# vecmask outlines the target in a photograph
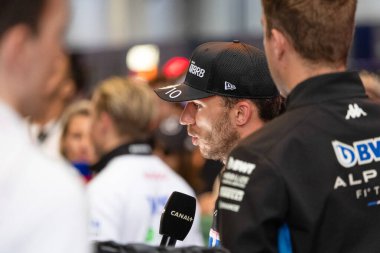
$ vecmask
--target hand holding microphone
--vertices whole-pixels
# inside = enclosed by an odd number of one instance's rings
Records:
[[[183,241],[189,232],[192,226],[194,220],[196,208],[196,199],[193,197],[180,192],[174,191],[169,198],[164,208],[161,218],[159,232],[163,237],[161,241],[160,246],[175,246],[177,240]]]

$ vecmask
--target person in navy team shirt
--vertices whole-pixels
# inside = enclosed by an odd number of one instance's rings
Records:
[[[264,46],[271,74],[278,89],[287,99],[286,112],[240,143],[231,153],[227,160],[226,169],[222,176],[218,202],[219,214],[219,228],[222,245],[235,253],[252,252],[312,252],[316,253],[335,252],[378,252],[380,248],[378,237],[380,230],[380,151],[380,106],[368,98],[358,73],[347,71],[347,59],[353,36],[357,0],[337,0],[333,1],[319,0],[262,0],[263,12],[262,20],[264,35]],[[289,245],[285,248],[277,242],[279,238],[288,238]]]

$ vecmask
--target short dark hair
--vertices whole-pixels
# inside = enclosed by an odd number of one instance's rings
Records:
[[[259,116],[262,121],[267,122],[273,119],[281,114],[285,109],[285,99],[279,95],[272,98],[262,99],[247,99],[250,100],[257,107],[259,112]],[[245,99],[236,98],[228,97],[222,97],[225,106],[230,109],[240,101],[245,100]]]
[[[30,28],[33,33],[38,33],[39,22],[49,0],[0,0],[0,38],[2,38],[7,31],[11,28],[17,25],[21,24],[25,25]]]
[[[263,9],[266,21],[266,27],[267,33],[264,35],[270,38],[271,30],[275,28],[285,34],[291,41],[294,48],[303,58],[316,63],[322,62],[331,65],[346,64],[349,51],[352,41],[354,30],[355,15],[357,0],[262,0]]]

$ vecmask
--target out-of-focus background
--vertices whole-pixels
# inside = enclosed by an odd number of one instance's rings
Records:
[[[62,55],[48,84],[53,83],[60,87],[51,97],[51,104],[45,118],[31,120],[30,132],[34,140],[47,154],[57,158],[64,157],[83,175],[87,183],[99,172],[96,161],[103,165],[101,156],[112,151],[97,152],[94,135],[97,140],[108,141],[104,136],[97,136],[92,131],[96,125],[93,121],[102,117],[91,117],[91,102],[82,99],[88,99],[98,83],[112,76],[127,77],[133,76],[145,79],[151,88],[177,83],[182,81],[189,65],[189,57],[196,46],[208,41],[227,41],[238,40],[262,48],[261,7],[260,0],[71,0],[72,14],[66,40],[67,50],[70,56]],[[185,103],[168,103],[155,96],[153,101],[155,112],[147,133],[155,155],[159,157],[172,169],[185,179],[193,189],[198,199],[202,218],[203,239],[207,245],[218,188],[218,173],[224,167],[222,163],[203,158],[198,148],[192,145],[192,141],[188,136],[186,127],[178,124]],[[380,71],[380,0],[359,0],[358,4],[356,33],[349,60],[349,69],[354,70],[364,70],[375,72]],[[379,76],[368,72],[374,81],[372,94],[380,94]]]
[[[85,95],[89,94],[97,82],[111,75],[125,75],[135,71],[146,71],[150,78],[158,72],[154,68],[160,69],[171,58],[177,56],[189,57],[193,49],[198,45],[206,41],[228,41],[235,38],[262,48],[261,9],[260,0],[72,0],[72,19],[67,36],[67,43],[69,52],[74,55],[78,75]],[[375,71],[380,70],[380,1],[372,0],[358,0],[357,21],[355,39],[350,58],[350,68],[355,70],[364,69]],[[147,50],[138,48],[129,56],[133,66],[127,66],[126,61],[127,52],[134,46],[141,44],[153,44]]]

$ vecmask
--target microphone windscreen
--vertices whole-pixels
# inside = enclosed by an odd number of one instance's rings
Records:
[[[177,240],[183,241],[187,235],[191,228],[194,220],[196,208],[196,200],[194,197],[178,192],[174,191],[169,198],[162,213],[161,218],[159,232],[160,234],[168,236]]]

